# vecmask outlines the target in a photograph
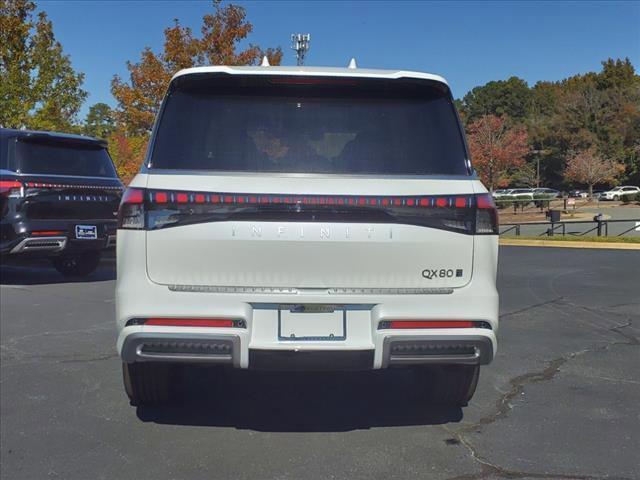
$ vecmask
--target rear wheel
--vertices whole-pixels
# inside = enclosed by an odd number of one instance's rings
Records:
[[[442,365],[421,369],[422,373],[427,384],[429,400],[434,403],[455,406],[466,406],[473,396],[475,392],[479,378],[480,366],[476,365]]]
[[[66,255],[55,257],[51,259],[54,268],[63,275],[68,277],[75,276],[86,276],[96,270],[100,263],[101,253],[100,251],[90,251],[71,255]]]
[[[158,404],[165,403],[172,399],[176,390],[175,382],[178,378],[178,373],[176,365],[158,363],[147,363],[143,362],[135,363],[129,363],[123,362],[123,379],[125,390],[132,404],[138,406]]]

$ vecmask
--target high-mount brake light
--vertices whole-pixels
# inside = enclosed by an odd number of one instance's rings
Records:
[[[23,189],[23,185],[21,182],[13,180],[0,180],[0,196],[9,197],[22,197],[24,194]]]
[[[145,190],[138,188],[127,188],[122,198],[118,212],[118,229],[128,229],[139,230],[145,228]]]
[[[270,84],[279,85],[331,85],[350,86],[354,86],[358,84],[356,80],[347,78],[333,77],[316,77],[290,76],[288,77],[274,77],[268,80]]]

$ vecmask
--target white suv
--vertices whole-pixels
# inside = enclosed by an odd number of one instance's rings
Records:
[[[627,196],[631,199],[632,196],[640,193],[640,187],[634,186],[619,186],[607,191],[602,193],[599,198],[601,200],[612,200],[616,201],[621,199],[623,196]]]
[[[410,366],[435,401],[464,406],[476,389],[480,365],[489,364],[495,355],[498,324],[498,296],[495,285],[498,249],[497,215],[491,196],[471,169],[463,133],[446,80],[435,75],[403,71],[296,67],[216,67],[186,69],[175,74],[156,122],[144,167],[131,183],[120,206],[117,245],[117,349],[122,358],[125,388],[133,404],[167,401],[175,391],[176,379],[185,364],[222,365],[244,369],[323,370],[360,370]]]

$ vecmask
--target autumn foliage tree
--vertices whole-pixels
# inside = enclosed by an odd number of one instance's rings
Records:
[[[485,184],[492,190],[497,186],[506,186],[517,168],[524,165],[524,158],[529,150],[526,130],[521,126],[509,127],[506,116],[501,117],[494,115],[485,115],[468,125],[468,140],[470,151],[474,166]]]
[[[588,185],[589,193],[590,197],[593,193],[593,186],[597,184],[612,182],[622,173],[625,171],[625,166],[611,159],[607,159],[600,155],[594,146],[584,150],[572,153],[568,158],[565,173],[567,178],[576,182]]]
[[[0,0],[0,126],[16,128],[25,128],[66,131],[78,130],[76,117],[88,93],[82,89],[84,76],[73,69],[69,56],[64,54],[61,44],[55,38],[52,23],[43,11],[34,17],[35,3],[27,0]]]
[[[268,48],[264,50],[252,43],[243,49],[239,49],[240,42],[246,39],[253,30],[253,26],[246,18],[245,8],[232,4],[224,5],[219,1],[213,1],[214,12],[204,15],[199,37],[188,27],[183,27],[178,20],[174,20],[174,25],[165,29],[163,52],[157,53],[146,47],[142,52],[140,61],[136,63],[128,62],[129,78],[125,80],[116,74],[112,81],[112,92],[117,102],[115,117],[118,128],[112,140],[118,145],[113,154],[121,172],[136,171],[143,159],[145,148],[139,148],[140,144],[146,144],[157,112],[172,76],[181,69],[205,65],[255,65],[264,55],[268,56],[271,65],[279,65],[283,54],[280,48]]]

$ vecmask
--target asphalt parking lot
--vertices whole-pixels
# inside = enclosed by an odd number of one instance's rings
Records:
[[[640,252],[551,248],[501,247],[499,274],[501,298],[500,350],[494,363],[483,369],[477,394],[465,409],[447,409],[426,405],[411,375],[400,371],[383,371],[364,374],[270,374],[234,371],[203,383],[208,371],[191,371],[184,402],[173,407],[137,409],[129,405],[121,384],[120,362],[114,351],[114,263],[107,262],[86,282],[66,283],[53,269],[3,267],[1,282],[0,432],[1,478],[6,479],[237,479],[369,479],[373,478],[478,479],[518,478],[527,479],[640,479]]]

